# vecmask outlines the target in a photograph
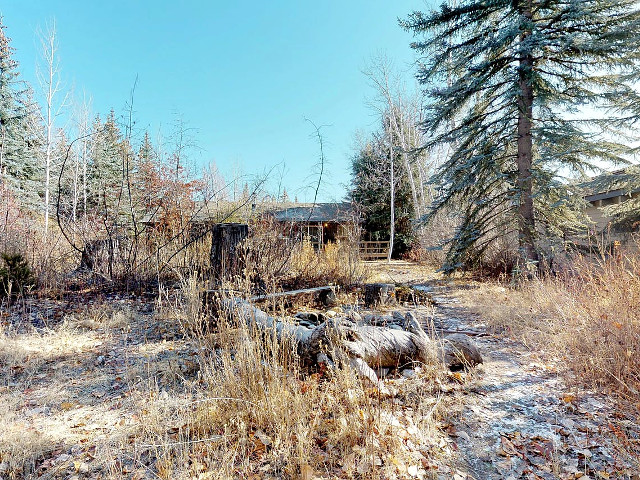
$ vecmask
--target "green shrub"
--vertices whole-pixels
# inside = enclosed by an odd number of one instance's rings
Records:
[[[9,295],[16,296],[23,293],[30,287],[35,286],[35,279],[27,262],[20,254],[12,254],[4,253],[0,255],[6,266],[0,269],[0,295],[5,296]]]

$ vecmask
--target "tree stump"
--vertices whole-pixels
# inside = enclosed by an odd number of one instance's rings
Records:
[[[241,274],[245,266],[245,261],[244,256],[239,249],[239,245],[248,235],[248,225],[237,223],[223,223],[212,226],[212,243],[210,253],[210,263],[213,283],[219,286],[225,281],[232,279]]]
[[[82,251],[80,264],[77,270],[83,270],[95,272],[113,278],[118,266],[122,267],[123,263],[126,259],[127,251],[131,244],[129,239],[123,236],[114,236],[106,238],[87,241]]]
[[[395,284],[378,283],[373,284],[366,284],[364,287],[364,297],[365,307],[372,307],[395,303]]]

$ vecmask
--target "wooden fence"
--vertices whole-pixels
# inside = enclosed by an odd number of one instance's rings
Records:
[[[387,258],[389,249],[390,243],[389,241],[360,241],[360,255],[363,260],[378,260]]]

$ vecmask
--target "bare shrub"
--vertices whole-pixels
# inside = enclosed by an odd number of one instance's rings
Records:
[[[360,283],[368,275],[364,265],[359,261],[357,247],[348,242],[332,243],[325,245],[323,249],[316,250],[309,242],[304,241],[293,251],[291,275],[288,281],[295,286],[336,284],[341,285],[350,285]]]
[[[518,243],[515,234],[506,234],[495,237],[488,237],[479,243],[474,249],[470,249],[466,256],[465,263],[456,267],[460,270],[469,273],[475,279],[493,279],[508,280],[518,263]],[[417,233],[417,242],[406,256],[407,260],[438,267],[443,267],[447,262],[447,253],[451,240],[456,234],[457,225],[460,221],[459,212],[447,211],[438,213],[427,225],[420,226]]]
[[[274,292],[289,275],[292,268],[291,264],[293,252],[299,242],[295,239],[291,238],[284,234],[276,222],[269,219],[263,219],[250,224],[249,236],[242,244],[242,254],[245,260],[245,272],[240,287],[256,293]]]
[[[440,266],[444,263],[446,254],[446,242],[454,235],[457,218],[455,213],[443,213],[438,214],[425,225],[420,225],[416,231],[416,241],[409,253],[409,260],[429,265]]]
[[[327,284],[350,285],[361,282],[366,276],[367,272],[359,258],[358,247],[358,237],[356,233],[349,232],[348,236],[339,242],[327,244],[318,249],[307,239],[290,238],[277,223],[270,221],[262,221],[251,225],[249,238],[243,243],[243,252],[246,261],[245,286],[258,293],[272,292],[282,288],[291,289],[327,285]]]

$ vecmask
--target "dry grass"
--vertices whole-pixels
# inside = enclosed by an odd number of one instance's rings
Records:
[[[87,397],[91,397],[91,389],[108,382],[108,374],[98,371],[92,372],[94,356],[90,354],[110,339],[115,329],[127,328],[127,312],[112,310],[110,316],[104,316],[103,307],[65,318],[57,327],[23,332],[7,326],[0,330],[0,408],[3,413],[0,417],[0,457],[1,473],[9,478],[30,478],[44,459],[49,457],[64,446],[80,441],[81,436],[70,428],[74,420],[69,412],[73,407],[75,416],[83,412],[90,416],[97,415],[103,422],[107,417],[104,412],[94,411],[95,407]],[[101,328],[99,337],[93,330]]]
[[[168,409],[150,410],[142,422],[149,426],[145,432],[146,444],[153,446],[163,460],[161,478],[193,478],[206,469],[209,478],[409,478],[408,469],[423,478],[428,478],[426,468],[437,454],[440,437],[437,427],[444,403],[434,394],[443,372],[437,368],[422,370],[420,379],[409,382],[397,381],[398,396],[384,399],[375,389],[363,384],[350,368],[339,368],[334,371],[313,373],[302,366],[291,342],[257,332],[245,325],[237,325],[226,318],[218,318],[216,334],[197,336],[202,354],[200,375],[207,388],[203,396],[191,402]],[[188,318],[183,312],[196,310],[188,307],[177,312],[186,326],[198,325],[203,319]],[[186,284],[184,305],[194,304],[189,293],[197,289]],[[413,448],[406,447],[408,438],[413,442]],[[172,427],[167,430],[167,418]]]
[[[37,330],[5,326],[0,337],[0,477],[18,479],[46,475],[50,478],[220,478],[341,478],[373,479],[432,478],[437,460],[450,448],[439,428],[452,400],[440,393],[445,377],[440,367],[423,367],[416,378],[388,380],[388,386],[396,395],[385,398],[348,368],[317,372],[302,365],[292,344],[220,318],[214,334],[198,328],[208,320],[203,317],[196,276],[186,278],[180,295],[163,292],[161,307],[151,316],[143,316],[127,303],[98,303],[85,307],[78,305],[57,325]]]
[[[332,284],[339,285],[353,285],[365,279],[369,272],[359,258],[358,242],[355,236],[341,242],[326,244],[323,249],[316,250],[308,240],[293,239],[281,232],[282,227],[269,221],[250,225],[250,234],[243,244],[243,251],[246,262],[244,278],[238,279],[236,288],[258,291],[262,293],[276,291],[280,289],[294,289]]]
[[[417,265],[405,260],[393,260],[390,262],[385,261],[373,262],[369,266],[370,272],[367,281],[372,282],[376,282],[402,284],[426,283],[430,281],[438,281],[444,278],[434,267],[427,265]]]
[[[292,253],[291,268],[291,277],[299,283],[306,281],[318,284],[324,284],[352,285],[362,282],[370,273],[364,264],[360,261],[357,244],[343,243],[335,243],[327,244],[322,250],[316,251],[308,241],[298,244]]]
[[[517,290],[494,284],[485,284],[480,289],[468,291],[464,294],[469,302],[496,328],[518,337],[533,348],[543,350],[573,371],[578,382],[594,387],[608,387],[637,400],[640,392],[640,257],[632,255],[591,261],[581,258],[576,260],[571,271],[561,276],[531,281]]]

